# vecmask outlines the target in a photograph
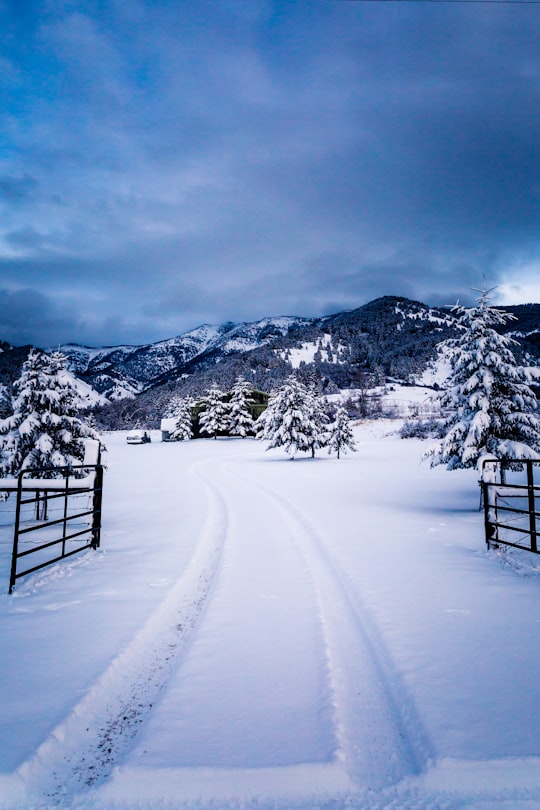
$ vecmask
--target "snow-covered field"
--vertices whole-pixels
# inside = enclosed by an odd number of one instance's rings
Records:
[[[114,810],[173,808],[243,808],[253,810],[330,810],[540,808],[540,579],[531,563],[485,550],[476,472],[433,470],[419,461],[425,445],[416,440],[401,440],[392,431],[398,424],[382,420],[356,427],[358,451],[338,460],[321,451],[315,460],[299,457],[294,461],[254,440],[200,440],[176,443],[127,446],[124,433],[108,435],[102,546],[19,580],[12,596],[7,595],[13,499],[0,506],[0,575],[5,589],[0,598],[0,808]]]

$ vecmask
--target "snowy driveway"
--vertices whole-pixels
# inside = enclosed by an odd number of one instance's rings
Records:
[[[484,552],[475,473],[434,471],[419,465],[422,444],[386,436],[382,423],[358,429],[359,453],[340,459],[290,460],[252,440],[201,440],[178,444],[126,447],[121,433],[109,437],[103,551],[23,579],[13,597],[0,598],[2,638],[6,641],[5,665],[0,676],[5,710],[1,735],[0,807],[104,807],[449,808],[540,806],[540,689],[539,684],[540,580]]]

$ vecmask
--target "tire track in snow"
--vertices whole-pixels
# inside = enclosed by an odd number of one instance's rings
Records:
[[[24,784],[30,796],[45,797],[49,806],[61,805],[64,800],[103,781],[132,743],[140,726],[167,684],[179,657],[189,642],[205,606],[219,567],[228,521],[226,504],[217,488],[201,471],[211,463],[206,461],[196,464],[192,471],[205,487],[209,504],[206,519],[190,563],[160,605],[63,722],[58,725],[30,759],[21,765],[12,776],[17,785]]]
[[[290,521],[282,522],[274,504],[228,469],[231,452],[223,443],[212,474],[228,506],[229,520],[226,543],[218,577],[197,633],[174,678],[123,766],[186,769],[192,768],[256,769],[288,767],[297,763],[328,763],[337,748],[326,668],[323,631],[318,618],[314,584],[300,550],[289,535]]]
[[[250,485],[275,504],[300,549],[313,577],[319,601],[318,610],[324,633],[329,681],[334,701],[336,735],[339,747],[337,756],[350,778],[361,787],[380,788],[396,783],[408,775],[420,773],[434,756],[434,749],[423,727],[414,704],[378,632],[348,578],[329,554],[320,536],[305,516],[284,497],[267,487],[263,487],[240,475]]]

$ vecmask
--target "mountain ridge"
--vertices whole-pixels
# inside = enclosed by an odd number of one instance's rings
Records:
[[[61,346],[73,373],[119,409],[133,410],[136,402],[156,403],[155,410],[166,408],[167,399],[188,393],[198,396],[214,381],[226,388],[241,374],[258,387],[268,391],[294,369],[318,381],[319,388],[325,391],[365,386],[367,379],[381,381],[389,377],[409,382],[419,380],[436,355],[436,346],[442,340],[456,334],[455,316],[450,307],[434,307],[400,296],[378,297],[356,308],[318,317],[268,316],[252,322],[228,323],[220,325],[203,324],[174,337],[148,344],[87,347],[72,343]],[[505,325],[503,331],[518,341],[517,349],[530,365],[540,365],[540,304],[522,304],[502,308],[517,317]],[[11,347],[4,342],[0,347],[0,382],[7,386],[15,379],[30,347]]]
[[[140,395],[146,391],[199,376],[205,383],[214,376],[225,376],[226,367],[234,367],[235,372],[253,372],[259,385],[266,379],[270,370],[281,367],[281,376],[294,365],[294,358],[304,357],[297,363],[315,367],[319,375],[326,375],[342,386],[354,381],[349,379],[362,371],[406,379],[421,373],[434,358],[436,344],[455,333],[455,316],[450,307],[434,307],[400,296],[382,296],[353,309],[319,317],[269,316],[252,322],[228,323],[219,326],[204,324],[175,337],[153,343],[130,347],[123,346],[89,350],[92,354],[85,368],[76,368],[81,377],[111,400]],[[540,304],[528,304],[504,308],[517,316],[517,321],[510,321],[504,331],[515,335],[523,349],[535,361],[540,360]],[[70,359],[76,353],[69,347],[62,347]]]

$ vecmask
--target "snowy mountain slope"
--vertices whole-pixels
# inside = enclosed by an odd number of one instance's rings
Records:
[[[380,377],[388,376],[402,380],[421,379],[428,365],[436,359],[436,346],[442,340],[454,334],[455,320],[450,309],[433,307],[401,297],[385,296],[352,310],[318,318],[270,317],[250,323],[228,323],[220,326],[202,325],[179,336],[147,345],[92,348],[70,344],[60,347],[69,359],[71,371],[110,401],[139,397],[162,386],[176,387],[189,377],[191,391],[204,388],[213,381],[227,385],[240,373],[251,377],[255,385],[268,390],[294,367],[312,366],[319,378],[323,378],[340,388],[355,387],[362,372]],[[530,356],[532,364],[540,362],[540,304],[505,307],[518,318],[506,327]],[[18,349],[2,344],[7,349],[0,353],[0,383],[11,382],[30,347]],[[196,380],[202,381],[199,386],[192,384]]]
[[[281,352],[281,357],[289,363],[295,369],[299,368],[301,363],[311,364],[317,362],[321,362],[324,360],[329,363],[343,363],[348,355],[348,347],[346,343],[338,341],[332,340],[332,335],[328,333],[322,332],[317,340],[302,343],[297,347],[289,347]]]
[[[422,372],[428,362],[434,358],[437,344],[455,333],[455,319],[451,313],[441,308],[431,308],[419,302],[393,296],[384,296],[350,312],[340,313],[327,319],[326,326],[343,341],[348,341],[351,348],[351,360],[361,366],[373,369],[380,367],[386,375],[403,379]]]
[[[270,348],[290,367],[298,367],[301,362],[324,364],[324,373],[330,373],[330,367],[351,363],[358,367],[370,369],[381,367],[384,373],[405,378],[411,373],[422,369],[433,356],[435,345],[452,331],[453,317],[446,312],[401,298],[387,296],[351,311],[321,318],[276,317],[262,319],[253,323],[227,324],[220,327],[203,326],[172,339],[126,351],[124,346],[117,355],[114,349],[99,351],[89,358],[85,369],[80,366],[81,354],[77,347],[62,347],[69,357],[74,357],[80,375],[110,399],[121,398],[123,389],[130,393],[137,393],[188,375],[194,375],[219,363],[222,367],[232,357],[253,352],[253,363],[270,364],[269,356],[263,352],[259,361],[257,351]]]
[[[298,328],[312,323],[313,319],[306,319],[284,316],[273,318],[266,318],[253,323],[242,323],[235,326],[224,334],[215,344],[214,348],[219,349],[225,353],[237,351],[249,351],[255,349],[287,334],[291,328]]]
[[[85,378],[111,400],[137,395],[136,408],[142,408],[147,415],[147,425],[156,424],[173,392],[199,396],[214,382],[225,388],[230,387],[237,376],[242,375],[252,380],[255,386],[267,391],[283,380],[292,368],[311,368],[330,390],[365,385],[367,375],[379,382],[386,376],[406,381],[421,381],[442,384],[441,371],[423,376],[437,356],[436,347],[440,341],[455,334],[455,317],[448,309],[432,307],[400,297],[386,296],[353,310],[319,318],[267,318],[253,323],[227,324],[221,327],[204,327],[182,336],[147,347],[140,347],[124,361],[110,363],[107,369],[101,367],[99,378],[95,373],[95,367],[90,364]],[[517,338],[523,342],[535,338],[534,329],[540,328],[540,306],[527,306],[518,315],[517,327],[526,326],[526,338]],[[130,424],[125,416],[119,421],[112,415],[103,423],[112,427]],[[540,358],[540,340],[536,357]]]
[[[143,390],[151,382],[165,373],[185,364],[202,351],[220,334],[220,328],[204,325],[181,336],[147,345],[110,347],[95,349],[70,344],[60,347],[68,358],[71,368],[99,391],[104,392],[109,399],[118,399],[124,396],[133,396]]]
[[[519,342],[523,348],[523,350],[534,358],[540,358],[540,305],[536,304],[527,304],[523,305],[510,306],[502,308],[516,316],[517,320],[508,322],[504,331]]]
[[[107,398],[100,394],[93,388],[85,382],[75,376],[72,372],[66,370],[61,373],[61,379],[66,378],[73,386],[77,393],[78,403],[78,407],[82,409],[95,407],[97,405],[103,405],[107,403]]]
[[[86,372],[91,364],[97,367],[102,363],[107,364],[124,360],[131,354],[137,350],[140,346],[114,346],[97,348],[84,346],[77,344],[64,344],[59,349],[68,357],[70,369],[76,373]],[[52,351],[52,348],[48,348],[47,351]]]
[[[307,324],[310,320],[291,317],[264,318],[254,323],[228,324],[220,326],[203,325],[180,336],[144,346],[128,347],[111,347],[101,350],[69,345],[61,347],[70,360],[75,371],[97,390],[104,393],[108,399],[119,399],[125,396],[132,396],[154,385],[165,382],[193,369],[199,363],[215,362],[230,355],[252,351],[286,335],[290,328]]]

